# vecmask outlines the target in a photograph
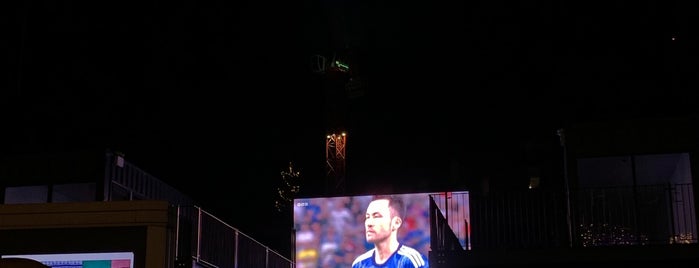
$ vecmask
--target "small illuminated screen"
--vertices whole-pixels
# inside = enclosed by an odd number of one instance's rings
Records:
[[[130,268],[134,267],[134,254],[131,252],[108,252],[106,253],[75,253],[53,254],[37,254],[15,255],[3,255],[2,258],[19,258],[32,259],[38,261],[47,266],[54,268],[63,268],[67,267],[74,268]]]

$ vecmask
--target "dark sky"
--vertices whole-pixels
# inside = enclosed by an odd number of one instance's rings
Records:
[[[17,2],[4,13],[7,70],[2,74],[3,152],[10,153],[107,147],[124,152],[128,160],[202,202],[205,208],[274,248],[286,248],[288,221],[273,209],[274,187],[290,161],[303,173],[305,195],[322,195],[325,135],[330,128],[341,127],[348,131],[348,185],[354,192],[380,187],[405,191],[429,190],[468,186],[462,181],[497,170],[503,174],[516,174],[530,165],[553,169],[556,164],[556,129],[573,123],[637,117],[696,115],[697,61],[696,3],[692,1],[606,1],[603,6],[586,1],[462,1],[450,3],[407,1],[145,1],[104,3],[91,1],[34,1]],[[335,75],[313,73],[312,55],[337,56],[351,63],[351,73]],[[342,90],[351,77],[357,84],[351,97]],[[272,228],[270,232],[260,228],[258,217]],[[454,162],[461,171],[454,174]]]

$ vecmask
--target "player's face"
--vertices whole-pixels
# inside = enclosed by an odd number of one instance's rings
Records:
[[[365,222],[365,233],[367,242],[373,243],[385,240],[389,238],[393,227],[392,222],[389,205],[389,201],[381,199],[379,200],[375,200],[370,203],[367,208]]]

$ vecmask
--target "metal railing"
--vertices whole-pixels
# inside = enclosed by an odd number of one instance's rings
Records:
[[[105,200],[127,200],[150,199],[167,200],[177,209],[174,248],[176,262],[187,267],[223,267],[227,268],[250,267],[273,268],[282,267],[291,268],[295,267],[293,261],[285,257],[195,205],[193,200],[186,195],[117,155],[108,152],[106,157],[105,174]]]
[[[194,206],[179,206],[177,210],[176,253],[178,260],[186,262],[191,261],[203,267],[227,267],[231,268],[246,267],[277,268],[291,268],[295,266],[293,261],[280,254],[198,207]]]
[[[568,229],[566,199],[564,191],[555,192],[536,190],[482,193],[470,192],[469,198],[464,200],[470,208],[469,238],[472,249],[511,249],[560,248],[570,247],[572,242],[572,247],[592,247],[625,245],[678,244],[697,243],[697,227],[692,184],[664,184],[639,186],[571,189],[570,193],[571,211],[571,228]]]
[[[473,249],[522,248],[552,248],[566,245],[565,239],[567,238],[565,199],[563,192],[523,191],[510,191],[506,192],[471,193],[470,205],[471,213],[471,244]]]
[[[462,249],[469,249],[470,245],[469,238],[470,234],[469,217],[470,211],[469,192],[465,191],[459,192],[447,192],[430,195],[430,206],[434,205],[438,210],[430,209],[431,213],[439,212],[439,215],[434,215],[430,216],[431,224],[439,226],[431,226],[431,229],[438,233],[438,237],[433,237],[435,242],[442,244],[440,245],[433,245],[433,248],[440,248],[449,244],[454,244],[446,241],[438,241],[453,235],[458,241],[458,243]],[[450,230],[443,230],[443,228],[449,228]]]
[[[105,159],[105,187],[104,192],[105,200],[127,200],[144,199],[167,200],[176,205],[191,205],[195,203],[190,197],[133,164],[123,159],[121,156],[108,152]]]
[[[573,205],[574,236],[578,245],[583,247],[619,245],[637,245],[687,243],[697,243],[696,222],[692,184],[664,184],[662,185],[647,185],[631,187],[586,188],[572,192],[571,201]]]

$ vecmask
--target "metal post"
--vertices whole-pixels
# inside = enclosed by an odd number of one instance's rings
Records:
[[[239,234],[238,230],[235,230],[235,237],[234,262],[234,268],[238,268],[238,264],[239,246]]]
[[[201,251],[201,241],[202,225],[201,227],[202,219],[202,210],[201,208],[197,208],[198,214],[197,233],[197,242],[196,259],[198,263],[200,261]]]
[[[639,195],[636,175],[636,171],[635,156],[631,155],[630,157],[633,186],[632,190],[633,194],[634,209],[635,215],[634,219],[635,239],[637,244],[641,244],[640,234],[639,217],[641,217],[638,196]]]
[[[563,150],[563,159],[564,179],[564,183],[566,203],[566,216],[568,231],[568,235],[569,247],[572,248],[573,246],[572,222],[571,215],[570,190],[568,172],[567,148],[566,143],[564,129],[557,129],[557,135],[559,136],[561,145]]]
[[[178,259],[179,255],[179,245],[180,237],[179,239],[180,233],[180,228],[181,210],[181,206],[179,205],[177,205],[176,215],[175,236],[175,259]]]

